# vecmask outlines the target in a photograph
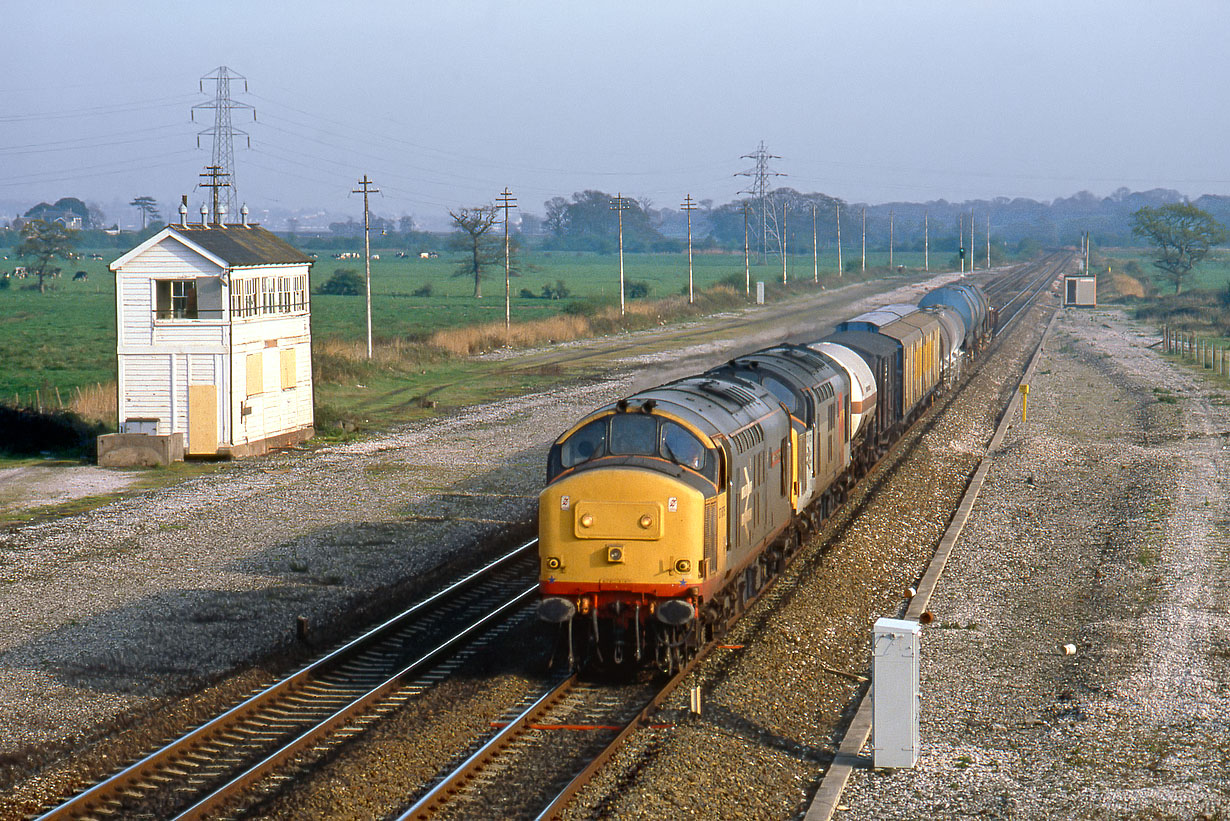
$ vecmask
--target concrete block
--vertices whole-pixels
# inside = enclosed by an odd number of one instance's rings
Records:
[[[104,467],[143,467],[166,466],[173,462],[184,460],[184,445],[182,433],[158,435],[135,433],[116,433],[99,436],[97,441],[98,465]]]

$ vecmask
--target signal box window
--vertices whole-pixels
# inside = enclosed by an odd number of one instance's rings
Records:
[[[156,285],[156,318],[161,319],[198,319],[198,306],[196,280],[157,280]]]

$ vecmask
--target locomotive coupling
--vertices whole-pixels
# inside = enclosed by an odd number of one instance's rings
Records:
[[[689,601],[681,599],[668,599],[658,604],[655,614],[659,621],[672,626],[683,626],[689,623],[695,618],[696,612],[694,607]]]
[[[570,599],[562,597],[546,597],[539,602],[538,611],[538,616],[541,621],[560,624],[568,621],[573,618],[576,612],[576,607]]]

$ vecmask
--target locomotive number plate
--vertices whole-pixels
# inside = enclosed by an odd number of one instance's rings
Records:
[[[570,509],[570,496],[566,495],[561,495],[560,500],[560,504],[561,510],[566,510]]]

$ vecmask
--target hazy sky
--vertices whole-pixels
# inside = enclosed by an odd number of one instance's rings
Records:
[[[168,212],[185,192],[197,209],[205,194],[194,186],[210,156],[207,138],[197,150],[195,134],[213,123],[189,120],[189,108],[212,97],[198,91],[198,78],[223,64],[248,78],[249,94],[234,87],[235,99],[255,105],[257,122],[237,111],[234,124],[252,136],[235,140],[239,197],[253,208],[360,214],[361,199],[348,194],[365,172],[383,189],[372,210],[435,222],[446,208],[488,202],[507,185],[527,210],[541,213],[544,199],[592,188],[650,198],[656,206],[677,206],[685,195],[726,203],[749,181],[733,174],[752,166],[743,156],[765,141],[784,185],[865,202],[1016,196],[1049,199],[1087,189],[1171,187],[1190,195],[1230,192],[1224,140],[1230,132],[1230,108],[1221,94],[1230,66],[1230,5],[1225,2],[964,2],[537,2],[227,2],[4,3],[0,79],[0,220],[20,206],[71,195],[108,204],[153,194]],[[132,223],[136,211],[107,209],[109,218]]]

